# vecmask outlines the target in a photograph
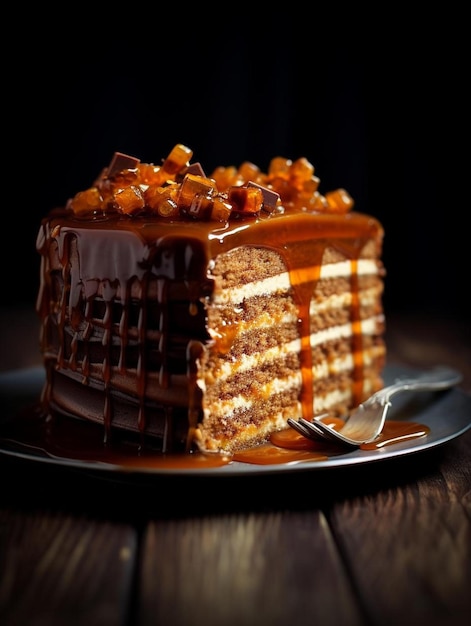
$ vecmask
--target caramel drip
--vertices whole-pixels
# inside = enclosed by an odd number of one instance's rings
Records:
[[[168,327],[167,300],[167,294],[168,282],[166,278],[159,278],[157,281],[157,300],[160,306],[159,324],[158,325],[160,335],[158,349],[161,357],[161,361],[159,369],[159,385],[163,388],[168,388],[170,384],[170,377],[168,369],[167,332]],[[165,415],[164,420],[164,431],[162,441],[162,449],[164,453],[168,452],[171,447],[173,427],[173,410],[171,406],[167,406],[164,410]],[[144,421],[142,427],[143,432],[145,428]]]
[[[139,306],[137,325],[137,389],[139,406],[138,427],[142,433],[146,427],[146,394],[148,381],[147,318],[150,288],[157,289],[159,343],[158,348],[159,387],[163,390],[171,387],[171,375],[167,308],[169,286],[179,282],[185,285],[191,316],[197,315],[200,301],[211,294],[214,286],[208,275],[211,260],[220,254],[244,245],[272,248],[282,256],[290,276],[295,302],[298,308],[301,345],[301,366],[303,382],[301,400],[303,416],[309,420],[313,411],[312,349],[310,342],[309,307],[315,291],[325,250],[333,247],[351,261],[353,348],[355,363],[354,397],[359,399],[363,383],[363,373],[357,267],[362,248],[372,239],[380,242],[383,227],[374,218],[353,212],[347,215],[294,213],[262,219],[240,220],[222,225],[212,222],[175,221],[113,215],[99,220],[83,220],[75,218],[67,210],[57,210],[44,220],[37,241],[38,251],[42,254],[40,287],[36,308],[42,321],[41,347],[46,359],[53,367],[52,332],[58,333],[57,368],[81,371],[85,384],[91,375],[91,341],[82,342],[82,354],[78,354],[78,332],[89,338],[101,324],[103,354],[102,369],[105,397],[103,414],[107,439],[113,419],[113,400],[116,383],[114,370],[123,377],[126,373],[131,301]],[[195,430],[201,403],[201,392],[196,384],[196,362],[203,348],[204,337],[187,347],[188,365],[187,377],[190,397],[189,422],[191,431]],[[58,312],[50,309],[55,296],[51,275],[56,269],[51,265],[58,256],[64,288],[60,296]],[[164,436],[171,440],[173,413],[168,402],[162,402],[168,406]],[[65,359],[64,348],[67,344],[65,329],[69,322],[74,330],[69,356]],[[119,342],[119,358],[114,369],[112,352],[114,340]],[[116,339],[113,335],[115,308],[121,307]],[[44,402],[50,397],[51,374],[48,368]],[[104,315],[101,323],[93,307],[103,301]]]
[[[148,306],[147,302],[148,294],[148,284],[149,276],[147,272],[143,278],[141,286],[142,295],[139,310],[138,327],[138,352],[137,375],[137,388],[139,404],[138,427],[142,434],[145,430],[146,422],[145,407],[145,403],[147,380],[147,365],[146,361],[147,355],[146,350],[147,312]]]
[[[69,251],[71,247],[65,244],[59,252],[62,270],[62,275],[63,289],[60,295],[58,318],[59,348],[57,358],[59,367],[64,367],[65,326],[67,319],[68,302],[67,301],[69,293],[73,291],[72,287],[68,287],[71,285],[71,276],[70,269],[71,265]],[[70,234],[68,238],[70,241]]]
[[[120,317],[118,331],[118,335],[120,343],[120,349],[118,365],[118,370],[121,374],[125,374],[126,370],[126,356],[128,344],[129,311],[131,292],[131,286],[134,280],[130,279],[126,284],[125,289],[125,296]]]
[[[161,362],[159,372],[159,384],[164,388],[169,387],[168,356],[167,346],[168,326],[168,310],[166,306],[167,302],[167,289],[168,283],[167,279],[160,278],[157,282],[157,298],[158,302],[161,306],[159,322],[160,339],[158,348],[161,355]]]
[[[110,307],[110,302],[106,301],[105,315],[103,321],[104,329],[102,343],[104,350],[104,357],[102,365],[102,377],[104,384],[104,411],[105,441],[109,441],[111,432],[112,414],[112,407],[110,383],[111,381],[111,355],[110,355],[112,339],[111,334],[112,317]]]
[[[354,364],[353,377],[353,405],[359,405],[363,398],[363,355],[362,334],[360,310],[359,291],[358,266],[358,259],[351,259],[351,287],[352,299],[351,312],[352,334],[352,351]]]
[[[82,368],[83,384],[87,384],[89,379],[90,373],[89,339],[90,339],[92,332],[92,324],[91,320],[92,316],[92,304],[89,298],[85,305],[85,312],[84,317],[85,325],[83,331],[83,343],[85,347],[85,352],[83,356],[82,363]]]
[[[204,347],[202,343],[197,341],[189,341],[187,348],[187,374],[189,381],[189,403],[188,414],[189,426],[186,447],[188,452],[196,436],[196,430],[200,416],[201,396],[202,392],[197,383],[197,371],[198,363],[204,351]]]
[[[314,407],[312,361],[310,305],[320,274],[322,260],[323,248],[317,247],[311,261],[315,269],[303,267],[301,265],[304,254],[302,247],[291,249],[287,260],[290,276],[290,281],[293,289],[295,302],[298,308],[298,323],[300,328],[301,346],[300,361],[302,377],[302,392],[301,396],[302,416],[306,419],[312,419]],[[302,257],[301,261],[297,261],[294,255],[297,251]]]
[[[249,464],[278,466],[309,461],[324,461],[345,454],[345,448],[325,442],[306,439],[290,428],[273,434],[269,443],[239,451],[232,456],[200,453],[160,454],[150,446],[143,446],[142,442],[131,439],[116,437],[104,446],[100,426],[84,420],[63,419],[57,415],[51,417],[43,414],[40,407],[25,408],[4,426],[0,435],[30,456],[32,448],[41,451],[52,458],[109,464],[120,466],[125,470],[136,469],[154,470],[165,469],[184,469],[189,470],[220,467],[235,461]],[[401,420],[387,420],[383,431],[375,442],[362,445],[361,450],[379,450],[385,447],[425,437],[432,431],[427,425]]]

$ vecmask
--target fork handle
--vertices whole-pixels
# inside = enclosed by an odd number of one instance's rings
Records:
[[[456,385],[463,379],[462,374],[453,368],[446,366],[440,366],[413,378],[398,379],[395,383],[386,387],[374,394],[375,398],[387,402],[395,394],[404,391],[435,391],[447,389]]]

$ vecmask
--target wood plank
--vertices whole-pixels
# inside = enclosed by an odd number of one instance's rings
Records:
[[[92,518],[83,514],[79,516],[50,511],[18,511],[3,509],[0,513],[0,623],[6,626],[76,626],[102,626],[106,624],[125,625],[131,602],[132,577],[136,554],[136,534],[130,526]]]
[[[317,512],[302,511],[289,513],[280,511],[171,520],[152,521],[147,529],[143,547],[139,624],[143,626],[168,623],[173,625],[238,626],[273,626],[290,624],[357,625],[362,624],[357,606],[339,560],[323,515]]]
[[[471,454],[471,431],[424,459],[421,455],[405,463],[389,464],[390,480],[382,488],[379,481],[386,476],[380,472],[376,489],[359,497],[353,497],[334,505],[331,521],[339,550],[356,582],[358,592],[370,621],[386,626],[424,623],[430,626],[468,626],[471,614],[471,467],[469,461]]]

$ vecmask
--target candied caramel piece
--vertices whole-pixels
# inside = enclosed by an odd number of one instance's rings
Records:
[[[309,180],[305,181],[299,191],[296,203],[296,208],[307,210],[324,210],[328,208],[325,198],[318,193],[319,180],[314,174]]]
[[[290,170],[292,163],[292,161],[283,157],[276,157],[271,160],[269,165],[268,174],[268,179],[275,178],[279,178],[283,179],[288,180],[290,175]]]
[[[197,194],[192,198],[191,204],[183,206],[179,204],[179,209],[180,213],[187,217],[190,217],[194,219],[205,220],[210,220],[213,208],[213,200],[210,196],[206,196],[202,194]]]
[[[132,185],[130,186],[118,191],[114,196],[114,201],[117,208],[123,213],[132,215],[141,211],[145,207],[145,202],[142,191],[138,186]]]
[[[194,218],[203,219],[209,219],[211,214],[212,206],[212,198],[217,194],[217,188],[214,180],[196,175],[186,174],[181,184],[180,192],[178,196],[178,205],[181,213]]]
[[[144,192],[144,199],[147,206],[162,217],[170,217],[177,216],[179,212],[177,200],[180,186],[175,183],[166,186],[150,185]]]
[[[247,187],[252,187],[260,189],[262,193],[263,201],[263,209],[267,212],[273,212],[280,202],[280,198],[279,194],[275,191],[266,187],[260,185],[252,181],[247,182]]]
[[[139,182],[143,184],[161,186],[165,184],[174,181],[179,172],[190,167],[189,160],[193,153],[189,148],[181,144],[176,144],[166,159],[164,159],[162,165],[158,166],[151,164],[140,164],[138,169],[139,175]]]
[[[249,187],[232,187],[228,190],[227,199],[232,206],[234,211],[243,214],[249,214],[253,215],[257,213],[262,209],[263,201],[263,194],[261,188],[257,186],[251,186]]]
[[[213,201],[213,205],[211,211],[211,220],[222,222],[226,223],[229,219],[231,212],[232,208],[230,204],[226,202],[220,197],[216,196]]]
[[[290,185],[289,181],[281,177],[277,177],[270,180],[269,184],[272,189],[277,193],[278,193],[284,205],[285,204],[290,203],[293,199],[297,191]]]
[[[89,189],[79,192],[69,201],[67,206],[73,210],[75,214],[79,214],[99,210],[103,207],[103,198],[97,187],[91,187]]]
[[[73,196],[66,205],[77,214],[85,214],[97,211],[117,211],[131,216],[146,212],[164,218],[178,217],[227,222],[233,212],[239,218],[257,216],[264,219],[274,213],[280,214],[286,211],[315,211],[342,214],[348,212],[354,205],[353,198],[342,188],[324,195],[319,194],[320,179],[314,174],[314,167],[304,156],[294,161],[280,156],[271,160],[267,173],[263,172],[253,163],[246,161],[237,168],[233,166],[216,168],[208,179],[200,163],[189,163],[194,152],[183,144],[176,144],[161,166],[150,164],[120,152],[115,153],[108,168],[104,168],[92,187]]]
[[[132,185],[138,183],[138,169],[125,169],[116,173],[111,179],[111,177],[107,179],[103,186],[103,189],[109,189],[113,193],[114,193]]]
[[[312,196],[318,189],[320,183],[320,179],[316,176],[312,175],[309,179],[304,181],[301,190],[301,195],[306,196]]]
[[[309,208],[313,210],[324,211],[328,210],[329,206],[325,196],[321,194],[316,190],[309,201]]]
[[[217,193],[217,186],[213,180],[200,176],[191,174],[187,174],[182,182],[178,202],[183,206],[187,206],[191,204],[192,198],[196,195],[207,195],[211,196]]]
[[[161,167],[153,164],[140,164],[138,169],[139,171],[139,180],[141,184],[154,185],[160,185],[165,182],[166,176]]]
[[[314,173],[314,167],[306,158],[302,157],[292,163],[289,171],[290,181],[294,186],[297,190],[302,190],[305,183],[310,180]]]
[[[157,207],[157,213],[162,217],[168,218],[175,217],[179,215],[179,208],[176,202],[172,198],[168,197],[163,199],[159,203]]]
[[[352,198],[345,189],[340,188],[336,190],[326,193],[325,196],[328,206],[330,212],[335,213],[346,213],[353,208],[354,203]]]
[[[254,164],[250,162],[246,161],[247,162],[242,163],[238,170],[239,176],[246,182],[251,180],[254,181],[258,180],[259,174],[260,176],[260,171],[259,167]]]
[[[182,169],[188,166],[193,153],[191,149],[181,144],[176,144],[167,157],[163,162],[161,169],[164,172],[172,178]]]
[[[221,166],[218,167],[212,172],[211,177],[215,182],[217,186],[220,191],[226,191],[229,187],[238,185],[244,183],[239,176],[238,171],[234,166],[225,167]]]

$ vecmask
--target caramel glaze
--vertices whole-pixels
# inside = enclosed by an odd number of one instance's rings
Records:
[[[211,260],[218,254],[243,245],[264,246],[276,250],[284,259],[289,272],[299,313],[303,386],[301,401],[305,419],[312,419],[313,394],[311,349],[309,343],[309,304],[317,282],[324,252],[327,247],[335,248],[351,261],[353,302],[351,316],[354,335],[354,396],[356,405],[361,401],[360,392],[363,383],[362,340],[359,317],[357,261],[364,246],[372,240],[377,244],[379,256],[383,235],[383,228],[375,218],[356,212],[341,215],[310,212],[287,213],[221,223],[184,220],[168,220],[112,214],[83,219],[66,209],[57,209],[43,220],[37,239],[37,248],[42,257],[37,309],[41,322],[41,348],[46,365],[47,379],[42,398],[44,407],[49,411],[52,389],[52,373],[59,371],[85,385],[93,378],[89,355],[81,355],[80,363],[75,353],[78,334],[90,332],[94,301],[99,297],[104,303],[101,373],[104,394],[103,419],[106,441],[114,421],[113,394],[128,393],[129,389],[119,388],[120,381],[125,380],[128,341],[129,309],[126,305],[133,297],[140,303],[137,342],[139,352],[135,368],[137,387],[134,391],[140,403],[137,424],[128,423],[123,426],[144,434],[148,428],[147,399],[166,405],[162,399],[177,379],[171,365],[170,351],[166,346],[166,329],[170,321],[166,316],[167,295],[177,280],[185,286],[190,317],[204,316],[203,300],[211,296],[214,286],[210,274]],[[200,393],[196,383],[196,358],[209,339],[203,323],[185,348],[187,363],[186,372],[180,372],[186,383],[179,390],[181,404],[188,407],[189,441],[200,417]],[[146,332],[147,296],[153,282],[161,308],[159,325],[161,358],[158,364],[158,386],[151,377],[146,348]],[[117,368],[112,366],[113,304],[117,301],[123,305],[119,321],[120,353]],[[65,289],[58,295],[52,279],[53,271],[61,273]],[[69,355],[62,353],[67,325],[73,329]],[[59,333],[58,345],[52,345],[52,331]],[[379,274],[384,272],[378,259]]]
[[[312,441],[305,438],[291,428],[272,434],[269,442],[231,455],[209,454],[194,452],[187,454],[162,454],[153,447],[151,439],[145,439],[141,436],[127,433],[107,444],[103,443],[101,426],[86,420],[72,419],[59,415],[53,417],[45,415],[40,405],[23,409],[2,430],[2,439],[16,450],[31,453],[31,448],[48,457],[61,460],[117,466],[124,470],[180,470],[209,469],[237,462],[260,465],[277,465],[321,461],[346,453],[345,447],[320,441]],[[425,436],[430,432],[429,427],[415,422],[387,420],[381,435],[373,442],[359,447],[364,450],[373,450]],[[335,429],[343,423],[339,418],[324,418]]]

